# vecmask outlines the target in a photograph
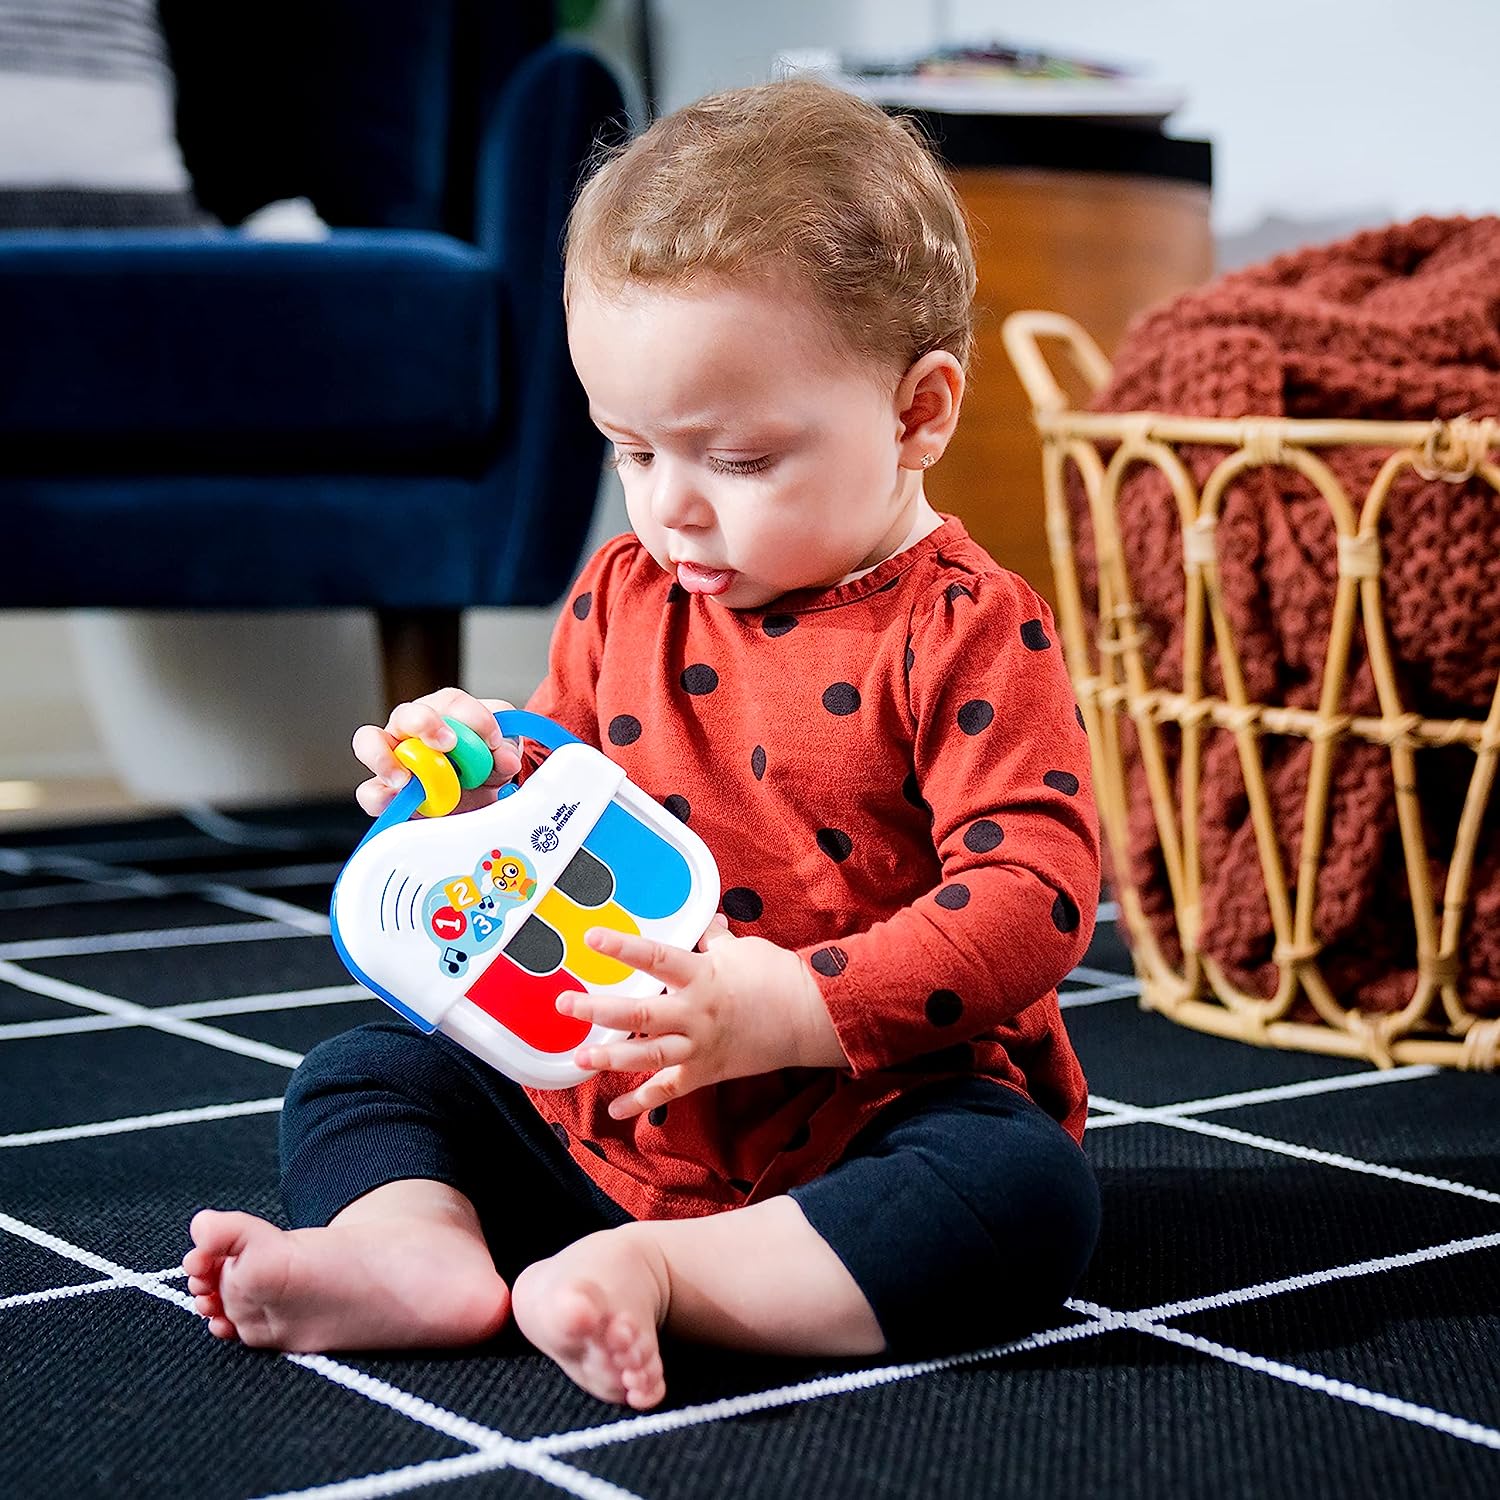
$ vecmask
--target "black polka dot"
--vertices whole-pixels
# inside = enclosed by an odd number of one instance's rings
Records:
[[[969,589],[960,583],[952,583],[945,592],[947,601],[951,606],[960,596],[972,600],[973,595]]]
[[[753,1191],[753,1183],[744,1179],[729,1179],[729,1185],[739,1193],[747,1195]]]
[[[931,809],[921,794],[914,769],[909,772],[902,785],[902,795],[913,806],[924,812],[930,813]]]
[[[901,580],[899,575],[889,580],[877,589],[875,593],[883,593],[891,590],[897,586]]]
[[[904,667],[905,671],[909,676],[915,661],[915,657],[914,652],[909,642],[908,643],[905,651],[904,660]]]
[[[1053,922],[1058,931],[1065,934],[1075,931],[1079,925],[1080,915],[1078,907],[1066,893],[1059,892],[1054,901],[1051,914]]]
[[[647,1120],[652,1126],[659,1127],[665,1124],[668,1114],[668,1106],[664,1104],[652,1108],[647,1115]]]
[[[689,596],[686,590],[678,583],[674,581],[670,586],[667,597],[669,603],[676,603],[688,598]]]
[[[606,1159],[604,1149],[598,1142],[591,1140],[585,1140],[581,1142],[583,1147],[593,1153],[602,1160]]]
[[[988,701],[981,699],[974,699],[962,704],[957,713],[957,723],[964,733],[971,736],[980,733],[992,723],[994,718],[994,708]]]
[[[559,1122],[551,1122],[551,1128],[554,1134],[562,1145],[567,1148],[569,1141],[568,1132],[564,1126]]]
[[[836,945],[816,950],[810,957],[809,961],[814,971],[826,977],[836,977],[844,972],[848,963],[847,953]]]
[[[608,738],[612,744],[622,747],[635,743],[640,737],[642,730],[641,722],[632,715],[621,714],[612,719],[608,728]]]
[[[1076,795],[1080,785],[1078,777],[1072,773],[1061,770],[1049,770],[1043,777],[1044,784],[1050,788],[1070,797]]]
[[[689,822],[691,811],[689,800],[679,794],[671,794],[664,799],[663,804],[668,811],[680,821],[684,823]]]
[[[1040,619],[1032,619],[1023,623],[1020,629],[1021,640],[1027,649],[1034,651],[1046,650],[1051,644]]]
[[[840,682],[827,687],[822,696],[822,704],[829,713],[839,716],[846,716],[858,710],[861,701],[859,692],[853,685],[846,682]]]
[[[784,1145],[783,1150],[787,1152],[799,1151],[809,1143],[811,1135],[809,1126],[805,1123],[796,1128]]]
[[[1004,832],[1000,825],[989,819],[981,819],[972,824],[965,833],[963,842],[966,848],[975,853],[987,853],[1000,845],[1004,838]]]
[[[752,889],[744,887],[736,887],[723,892],[722,905],[725,915],[739,922],[753,922],[760,919],[764,908],[762,898]]]
[[[758,781],[763,778],[766,767],[767,759],[765,750],[763,746],[758,745],[753,748],[751,759],[751,768],[753,774]]]
[[[794,615],[784,614],[768,614],[762,621],[762,629],[764,634],[772,638],[777,638],[787,634],[797,627],[798,621]]]
[[[1075,704],[1075,716],[1080,728],[1086,730],[1086,725],[1084,717],[1081,710],[1081,707]]]
[[[575,617],[581,621],[587,618],[591,610],[592,604],[592,592],[584,592],[577,596],[572,602],[572,611]]]
[[[967,906],[971,897],[970,889],[960,882],[942,886],[936,893],[934,899],[939,906],[949,910],[958,910]]]
[[[925,1012],[928,1019],[934,1026],[948,1026],[957,1022],[963,1014],[963,1004],[957,993],[947,989],[937,989],[929,995],[925,1004]]]
[[[819,848],[835,862],[841,862],[846,859],[852,851],[852,840],[846,832],[833,828],[824,828],[817,831],[816,840]]]
[[[680,679],[681,685],[686,692],[695,696],[702,696],[713,692],[719,684],[719,676],[713,668],[705,664],[700,663],[688,666],[682,673]]]

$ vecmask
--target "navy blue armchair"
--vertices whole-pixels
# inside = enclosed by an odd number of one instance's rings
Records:
[[[561,304],[560,234],[580,171],[596,139],[624,124],[617,82],[593,56],[554,37],[551,6],[476,0],[162,0],[161,14],[177,79],[179,139],[203,209],[229,227],[266,202],[305,195],[334,232],[320,243],[264,243],[227,231],[8,233],[0,246],[0,608],[111,607],[165,609],[371,607],[381,620],[388,693],[402,698],[458,671],[459,612],[468,605],[548,604],[576,570],[596,499],[602,450],[568,360]]]

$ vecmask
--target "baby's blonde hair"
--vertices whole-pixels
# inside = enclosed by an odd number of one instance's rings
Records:
[[[622,150],[609,155],[585,184],[571,213],[566,238],[565,299],[570,307],[581,284],[615,295],[635,282],[678,290],[707,277],[772,281],[790,275],[812,294],[851,353],[906,368],[927,352],[944,349],[966,366],[973,342],[974,258],[965,216],[952,186],[915,126],[832,86],[795,79],[714,94],[661,119]]]

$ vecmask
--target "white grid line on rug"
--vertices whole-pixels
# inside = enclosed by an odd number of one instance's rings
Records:
[[[0,980],[26,991],[87,1009],[132,1020],[135,1024],[256,1060],[294,1069],[301,1061],[302,1054],[196,1022],[164,1015],[161,1010],[123,999],[65,981],[32,973],[8,961],[0,960]]]
[[[1116,1314],[1093,1303],[1081,1300],[1069,1302],[1079,1310],[1098,1317],[1117,1316],[1133,1330],[1242,1368],[1398,1419],[1409,1421],[1448,1436],[1500,1451],[1500,1431],[1436,1409],[1238,1349],[1129,1313]]]
[[[0,1298],[0,1310],[15,1307],[62,1300],[111,1291],[138,1289],[135,1280],[123,1280],[117,1277],[108,1277],[94,1282],[66,1285],[33,1292],[19,1293]],[[184,1279],[186,1273],[178,1266],[151,1273],[138,1273],[161,1282],[174,1279]]]
[[[1206,1112],[1214,1109],[1237,1108],[1249,1103],[1260,1102],[1278,1093],[1285,1097],[1324,1092],[1331,1089],[1361,1086],[1365,1074],[1287,1086],[1280,1090],[1251,1091],[1223,1097],[1222,1101],[1197,1100],[1151,1109],[1127,1105],[1107,1099],[1090,1100],[1092,1104],[1111,1113],[1091,1119],[1089,1127],[1094,1128],[1108,1124],[1159,1123],[1214,1135],[1259,1149],[1279,1152],[1349,1170],[1364,1171],[1410,1184],[1459,1192],[1488,1201],[1500,1201],[1497,1195],[1446,1180],[1361,1162],[1354,1158],[1295,1145],[1198,1121],[1188,1121],[1182,1117],[1187,1112]],[[1077,1304],[1077,1310],[1105,1315],[1106,1321],[1076,1325],[1074,1329],[1055,1331],[1058,1336],[1078,1337],[1121,1326],[1129,1326],[1193,1349],[1198,1353],[1227,1360],[1278,1378],[1298,1378],[1295,1382],[1344,1399],[1354,1399],[1386,1414],[1414,1420],[1429,1416],[1438,1423],[1437,1429],[1473,1441],[1481,1441],[1486,1446],[1500,1446],[1500,1434],[1478,1424],[1376,1392],[1369,1392],[1345,1382],[1335,1382],[1314,1372],[1304,1371],[1208,1341],[1160,1325],[1150,1314],[1160,1315],[1160,1309],[1148,1309],[1132,1314],[1118,1314],[1091,1304]],[[1280,1282],[1263,1284],[1266,1290],[1259,1295],[1271,1295],[1273,1291],[1296,1290],[1341,1276],[1366,1274],[1438,1258],[1447,1253],[1461,1253],[1466,1249],[1490,1246],[1499,1236],[1481,1236],[1470,1240],[1452,1243],[1455,1248],[1439,1247],[1360,1264],[1358,1268],[1336,1268],[1332,1271],[1285,1279]],[[529,1445],[556,1444],[562,1439],[569,1440],[571,1451],[579,1446],[591,1445],[601,1432],[653,1420],[649,1417],[609,1425],[606,1429],[590,1429],[581,1434],[561,1434],[549,1439],[531,1439]],[[1256,1289],[1242,1289],[1238,1292],[1222,1293],[1212,1299],[1200,1299],[1194,1304],[1172,1304],[1176,1307],[1228,1305],[1230,1301],[1256,1300]],[[58,1294],[81,1295],[87,1290],[100,1289],[107,1285],[136,1286],[136,1281],[126,1280],[86,1285],[82,1288],[57,1289]],[[1132,994],[1137,987],[1131,981],[1111,974],[1106,982],[1099,983],[1096,988],[1130,985]],[[759,1393],[754,1397],[732,1399],[736,1401],[754,1400],[758,1405],[744,1409],[764,1409],[764,1403],[773,1398],[776,1393]],[[1400,1070],[1409,1077],[1426,1076],[1435,1071],[1430,1069]],[[965,1362],[992,1356],[985,1352],[958,1357]],[[1107,902],[1100,910],[1101,919],[1109,919],[1115,915]],[[145,1273],[132,1273],[119,1268],[126,1278],[152,1279]],[[253,1101],[254,1106],[268,1108],[280,1101]],[[190,1307],[190,1302],[169,1294],[168,1300]],[[684,1412],[659,1414],[680,1422]],[[162,1295],[166,1290],[158,1282],[154,1295]],[[362,1493],[391,1493],[395,1491],[369,1489]],[[1374,1075],[1375,1081],[1386,1081],[1388,1075]],[[192,1040],[209,1041],[207,1036],[193,1036]],[[1099,971],[1099,979],[1105,982],[1106,971]],[[817,1399],[812,1395],[803,1394],[799,1399]],[[839,1390],[826,1390],[826,1394],[840,1394]],[[371,1482],[383,1476],[370,1476],[366,1482]],[[140,1024],[149,1024],[149,1017],[143,1017]],[[0,1216],[0,1227],[5,1227],[4,1216]],[[216,935],[213,941],[222,941],[224,937]],[[624,1433],[612,1441],[624,1440]],[[132,1128],[119,1122],[121,1129]],[[216,1108],[235,1109],[236,1105]],[[43,1300],[41,1296],[34,1296],[32,1300]],[[862,1375],[881,1372],[858,1372]],[[148,1286],[136,1288],[151,1291]],[[206,1033],[213,1028],[200,1028]],[[701,1420],[718,1419],[704,1416]],[[823,1385],[817,1381],[807,1385]],[[158,1278],[164,1273],[152,1273]],[[589,1480],[593,1476],[578,1476]]]
[[[1037,1334],[994,1348],[902,1365],[884,1366],[834,1377],[822,1377],[789,1386],[664,1413],[649,1413],[594,1427],[514,1441],[518,1447],[534,1455],[549,1457],[559,1453],[585,1451],[685,1428],[899,1382],[1025,1350],[1040,1348],[1108,1330],[1092,1320]],[[452,1459],[407,1466],[356,1479],[289,1492],[263,1500],[366,1500],[465,1477],[476,1471],[472,1464]]]
[[[1092,1320],[988,1349],[910,1365],[890,1366],[827,1377],[669,1413],[650,1414],[597,1428],[527,1440],[521,1446],[544,1447],[547,1452],[571,1452],[633,1437],[848,1392],[1125,1327],[1189,1347],[1194,1351],[1395,1417],[1416,1422],[1455,1438],[1500,1448],[1500,1433],[1466,1418],[1258,1356],[1163,1326],[1160,1318],[1243,1304],[1347,1279],[1380,1274],[1483,1249],[1500,1248],[1500,1234],[1471,1237],[1402,1254],[1353,1263],[1136,1312],[1123,1312],[1076,1300],[1067,1304]],[[149,1291],[166,1273],[135,1273],[1,1214],[0,1226],[109,1275],[112,1283]],[[461,1475],[442,1472],[420,1479],[423,1484]],[[358,1494],[396,1493],[390,1488],[358,1490]],[[85,1289],[61,1288],[58,1292],[76,1296]]]
[[[1239,1109],[1274,1098],[1297,1097],[1410,1082],[1430,1076],[1434,1070],[1418,1067],[1339,1076],[1224,1096],[1223,1101],[1193,1100],[1171,1106],[1139,1107],[1096,1095],[1089,1097],[1090,1108],[1110,1112],[1089,1118],[1089,1130],[1114,1125],[1157,1124],[1312,1163],[1497,1204],[1500,1194],[1467,1184],[1369,1161],[1192,1118],[1180,1112]],[[161,1011],[16,969],[0,962],[0,979],[15,984],[23,976],[27,989],[127,1017],[137,1024],[292,1069],[302,1060],[302,1055],[192,1022],[179,1022]],[[199,1119],[225,1118],[222,1112],[256,1113],[269,1109],[269,1101],[261,1100],[138,1116],[132,1121],[89,1122],[0,1138],[0,1145],[33,1145],[177,1124],[191,1124]]]
[[[0,859],[25,857],[31,855],[89,860],[104,866],[124,866],[140,862],[220,856],[227,850],[239,850],[250,846],[218,839],[199,833],[187,834],[166,834],[136,839],[84,839],[80,842],[39,845],[8,844],[0,853]],[[331,836],[308,836],[292,835],[285,852],[313,850],[324,852],[334,840]],[[20,873],[6,865],[0,862],[0,872]]]
[[[1074,968],[1066,978],[1064,983],[1076,980],[1082,983],[1111,988],[1124,984],[1131,985],[1137,993],[1140,989],[1140,981],[1136,977],[1112,970],[1102,969],[1085,964],[1080,964]]]
[[[1152,1109],[1133,1110],[1129,1107],[1105,1100],[1102,1107],[1129,1115],[1128,1123],[1160,1124],[1178,1130],[1201,1135],[1316,1164],[1456,1194],[1488,1203],[1500,1204],[1500,1193],[1428,1174],[1410,1172],[1405,1169],[1241,1130],[1214,1122]]]
[[[1065,1010],[1098,1004],[1125,998],[1132,998],[1139,995],[1138,981],[1122,980],[1118,983],[1079,990],[1060,991],[1058,996],[1059,1008]]]
[[[101,905],[139,898],[142,893],[128,884],[101,884],[93,877],[78,876],[77,883],[32,887],[0,892],[0,913],[84,904]],[[218,873],[213,878],[214,884],[242,890],[306,886],[331,886],[343,866],[338,861],[267,869],[252,868]],[[203,884],[203,876],[166,875],[152,877],[161,896],[194,895]],[[13,868],[4,873],[17,873]]]
[[[1165,1326],[1164,1319],[1245,1304],[1334,1283],[1430,1263],[1481,1250],[1500,1248],[1500,1232],[1456,1240],[1401,1254],[1352,1263],[1176,1303],[1132,1311],[1115,1310],[1078,1298],[1066,1304],[1089,1321],[1043,1331],[994,1347],[929,1360],[828,1376],[664,1413],[650,1413],[603,1425],[525,1440],[512,1439],[474,1423],[486,1445],[501,1443],[545,1453],[573,1452],[794,1404],[809,1402],[1128,1328],[1179,1343],[1201,1353],[1405,1420],[1416,1421],[1463,1440],[1500,1448],[1500,1432],[1465,1418],[1210,1341]],[[17,1296],[0,1303],[1,1307],[116,1289],[138,1289],[159,1294],[160,1283],[182,1273],[172,1269],[140,1274],[1,1213],[0,1227],[105,1274],[108,1280]],[[365,1395],[378,1386],[398,1394],[385,1403],[412,1416],[406,1403],[431,1404],[363,1372],[317,1354],[283,1356]],[[355,1480],[293,1493],[323,1496]],[[437,1429],[477,1445],[477,1438],[449,1425]],[[196,1314],[190,1299],[172,1294],[167,1300]],[[446,1412],[454,1424],[469,1420]],[[371,1489],[360,1493],[395,1493]]]
[[[558,1462],[549,1455],[530,1454],[523,1443],[365,1372],[324,1355],[282,1354],[277,1359],[310,1371],[314,1375],[452,1439],[470,1444],[496,1468],[513,1467],[529,1472],[584,1500],[641,1500],[628,1491]],[[192,1296],[165,1285],[166,1272],[137,1273],[125,1266],[0,1211],[0,1229],[103,1274],[111,1288],[139,1290],[200,1319]],[[79,1296],[83,1289],[60,1289]]]
[[[1152,1309],[1129,1313],[1070,1299],[1068,1308],[1085,1316],[1086,1322],[1051,1329],[994,1347],[941,1358],[829,1376],[667,1412],[648,1413],[597,1426],[523,1440],[521,1446],[543,1454],[577,1453],[865,1390],[1125,1329],[1151,1334],[1216,1359],[1396,1418],[1415,1422],[1450,1437],[1490,1447],[1500,1446],[1500,1432],[1456,1415],[1210,1341],[1160,1324]],[[456,1460],[440,1460],[281,1495],[277,1500],[365,1500],[464,1477],[477,1471],[470,1463],[460,1466]],[[1483,1248],[1500,1248],[1500,1234],[1451,1242],[1407,1255],[1335,1268],[1275,1285],[1277,1290],[1303,1290],[1306,1286],[1437,1260]],[[1214,1305],[1236,1305],[1251,1299],[1246,1288],[1212,1298]]]
[[[216,1000],[188,1002],[172,1006],[148,1007],[154,1014],[187,1019],[242,1015],[257,1015],[373,1000],[373,994],[363,986],[352,983],[299,990],[263,993]],[[0,1024],[0,1042],[136,1028],[144,1023],[129,1016],[94,1014]]]
[[[217,876],[190,876],[166,877],[127,866],[112,866],[76,856],[43,856],[29,860],[33,872],[60,875],[96,886],[115,889],[128,897],[157,898],[169,895],[190,895],[207,902],[285,923],[314,935],[326,935],[329,929],[326,917],[298,905],[259,895],[239,885],[223,881]],[[7,865],[7,873],[18,873],[14,857]],[[19,863],[29,863],[23,855]]]
[[[1156,1308],[1128,1314],[1081,1301],[1067,1304],[1093,1320],[998,1347],[908,1366],[889,1366],[815,1380],[670,1413],[652,1414],[596,1428],[518,1443],[518,1447],[547,1445],[545,1452],[574,1451],[625,1438],[821,1398],[993,1358],[1011,1352],[1128,1327],[1275,1378],[1400,1419],[1414,1421],[1450,1436],[1489,1447],[1500,1446],[1500,1433],[1468,1419],[1236,1349],[1165,1327]],[[1370,1275],[1500,1245],[1500,1234],[1471,1238],[1379,1260],[1359,1262],[1177,1305],[1180,1315],[1201,1308],[1236,1305],[1355,1276]],[[159,1273],[136,1273],[1,1214],[0,1226],[100,1271],[122,1285],[164,1296]],[[348,1497],[398,1492],[389,1487],[390,1472],[343,1484],[380,1482],[383,1487],[338,1492]],[[424,1471],[422,1485],[460,1475]],[[167,1300],[193,1311],[190,1300],[169,1294]],[[512,1466],[513,1457],[491,1463],[495,1468]],[[322,1356],[291,1356],[296,1361]]]
[[[48,1128],[0,1136],[0,1148],[15,1148],[130,1133],[185,1124],[192,1124],[266,1113],[278,1113],[283,1106],[284,1096],[279,1095],[269,1098],[227,1104],[209,1105],[156,1112],[152,1114]]]
[[[1410,1065],[1383,1070],[1373,1069],[1208,1097],[1160,1106],[1136,1106],[1095,1095],[1090,1096],[1090,1106],[1112,1113],[1089,1117],[1089,1129],[1098,1129],[1148,1122],[1164,1122],[1169,1118],[1337,1092],[1411,1081],[1415,1079],[1438,1076],[1444,1071],[1431,1065]]]
[[[326,935],[326,926],[323,934],[289,926],[277,920],[267,920],[106,934],[62,939],[41,939],[0,943],[0,960],[14,963],[112,953],[260,941],[298,939]]]

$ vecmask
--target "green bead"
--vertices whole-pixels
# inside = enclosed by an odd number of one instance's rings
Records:
[[[445,717],[444,721],[454,732],[457,744],[445,754],[457,773],[461,787],[466,790],[477,788],[487,781],[493,770],[494,762],[492,753],[481,737],[465,724],[451,717]]]

